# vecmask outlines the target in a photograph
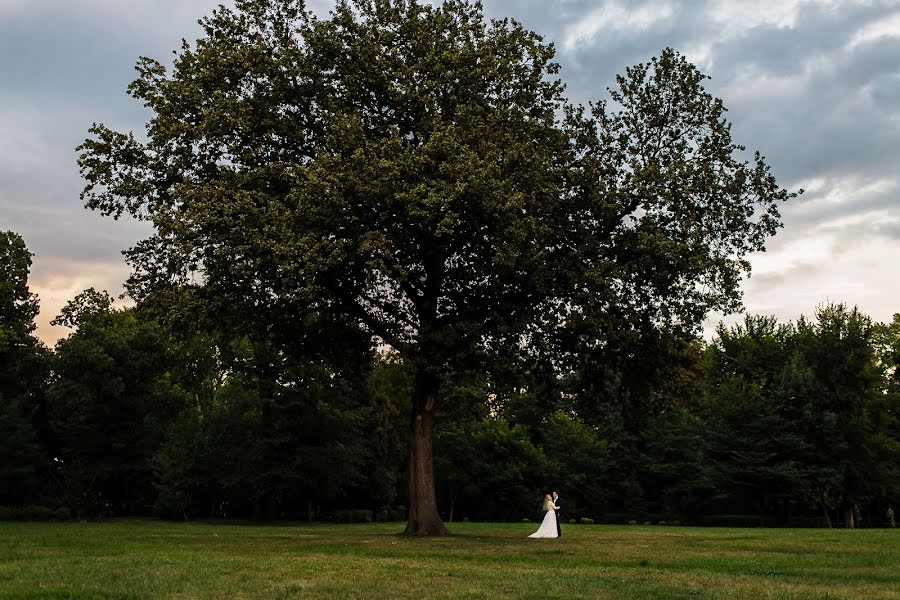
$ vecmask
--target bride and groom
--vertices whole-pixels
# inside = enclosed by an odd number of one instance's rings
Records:
[[[558,492],[554,489],[552,496],[548,493],[545,497],[544,504],[545,515],[539,529],[527,537],[532,538],[556,538],[561,536],[560,519],[561,521],[561,505]]]

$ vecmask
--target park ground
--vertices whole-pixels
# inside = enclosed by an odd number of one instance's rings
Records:
[[[427,598],[536,598],[562,600],[593,598],[900,598],[900,530],[750,529],[580,525],[566,527],[561,539],[533,540],[526,538],[536,524],[450,524],[452,537],[414,540],[398,534],[403,524],[263,526],[219,523],[173,523],[154,521],[94,523],[0,523],[0,598],[346,598],[422,599]]]

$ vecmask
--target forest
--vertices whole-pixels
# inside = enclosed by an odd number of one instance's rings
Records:
[[[503,377],[477,368],[450,373],[441,395],[445,408],[438,418],[434,442],[435,476],[439,509],[445,521],[516,521],[539,518],[542,493],[559,488],[567,501],[567,518],[613,523],[637,522],[761,526],[894,526],[892,507],[900,506],[900,315],[884,325],[840,303],[818,306],[813,317],[786,324],[764,316],[747,316],[741,324],[719,328],[713,341],[664,334],[642,336],[626,355],[599,351],[565,375],[537,361]],[[408,429],[414,374],[395,352],[335,323],[316,323],[315,353],[293,358],[261,338],[228,335],[226,328],[201,336],[181,334],[149,304],[116,309],[109,294],[90,289],[74,297],[55,320],[72,331],[51,350],[32,334],[39,301],[26,285],[32,256],[15,232],[3,232],[0,243],[0,519],[87,519],[154,515],[168,519],[226,519],[356,521],[405,519]]]

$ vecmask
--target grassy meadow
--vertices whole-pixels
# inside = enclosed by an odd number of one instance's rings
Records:
[[[535,540],[526,538],[536,524],[451,524],[452,537],[433,539],[411,539],[398,535],[402,524],[265,526],[212,523],[173,523],[148,521],[96,523],[0,523],[0,598],[380,598],[403,599],[440,598],[550,598],[557,600],[580,598],[900,598],[900,530],[743,529],[652,526],[567,526],[561,539]]]

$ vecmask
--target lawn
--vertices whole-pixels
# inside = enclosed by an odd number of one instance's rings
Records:
[[[561,539],[533,540],[526,538],[536,524],[451,524],[452,537],[436,539],[411,539],[398,535],[401,524],[264,526],[212,523],[177,523],[133,521],[101,523],[0,523],[0,598],[296,598],[541,598],[560,600],[587,598],[900,598],[900,530],[815,530],[696,528],[657,526],[567,526]]]

